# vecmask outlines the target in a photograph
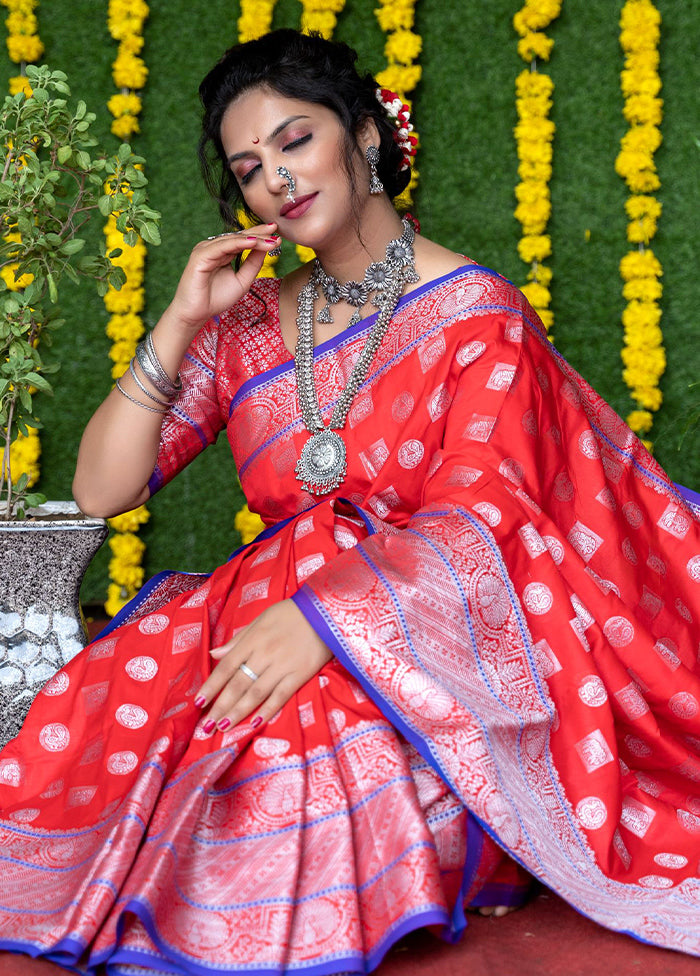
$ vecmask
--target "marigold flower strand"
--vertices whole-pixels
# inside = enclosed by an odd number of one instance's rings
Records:
[[[561,13],[561,0],[528,0],[513,18],[513,26],[519,35],[518,54],[530,66],[519,74],[516,80],[516,105],[518,121],[514,131],[517,146],[519,182],[515,189],[517,204],[514,214],[522,228],[522,236],[517,248],[521,259],[530,266],[527,283],[521,289],[540,317],[548,333],[553,324],[553,314],[550,308],[552,270],[543,263],[552,253],[551,239],[546,230],[551,213],[550,181],[552,172],[552,148],[555,126],[549,117],[554,87],[552,78],[537,71],[537,60],[549,60],[554,42],[541,32]]]
[[[621,141],[621,147],[615,163],[616,172],[626,183],[630,192],[625,207],[628,219],[627,236],[629,243],[637,246],[620,261],[620,273],[624,283],[623,296],[627,303],[622,315],[624,346],[622,350],[623,378],[639,408],[631,411],[627,418],[630,427],[641,436],[649,433],[653,423],[653,413],[661,407],[662,397],[659,382],[666,365],[661,322],[662,267],[650,246],[661,212],[661,204],[652,194],[661,187],[653,156],[663,140],[659,128],[662,118],[661,82],[658,72],[661,15],[651,0],[627,0],[622,9],[620,20],[620,44],[625,56],[621,79],[621,88],[624,98],[623,115],[630,126]]]

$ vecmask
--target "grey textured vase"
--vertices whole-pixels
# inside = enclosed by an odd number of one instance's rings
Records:
[[[0,747],[16,735],[34,698],[47,681],[82,649],[88,641],[79,599],[80,584],[88,564],[108,534],[105,520],[81,516],[75,504],[52,502],[37,510],[38,520],[0,521]]]

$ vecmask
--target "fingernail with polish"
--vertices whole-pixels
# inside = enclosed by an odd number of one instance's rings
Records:
[[[200,695],[194,699],[194,706],[198,708],[202,708],[206,703],[206,698]]]
[[[265,243],[272,244],[277,244],[279,240],[278,236],[273,238],[268,238],[264,239]]]
[[[218,722],[218,729],[223,732],[230,727],[231,723],[227,717]]]
[[[256,728],[259,727],[263,720],[261,716],[258,716],[252,720],[251,723],[252,728]]]
[[[208,734],[208,733],[212,732],[216,724],[213,720],[209,720],[204,724],[203,729],[204,733]]]
[[[257,238],[254,236],[247,236],[246,239],[247,242],[253,241],[257,241]]]

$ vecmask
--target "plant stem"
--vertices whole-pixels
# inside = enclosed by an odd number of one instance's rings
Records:
[[[9,150],[7,155],[3,172],[2,177],[2,182],[6,181],[7,174],[9,170],[10,164],[13,158],[13,150]]]
[[[5,482],[7,483],[7,493],[6,516],[8,520],[12,518],[12,509],[11,505],[12,491],[12,479],[10,461],[10,443],[12,424],[15,408],[15,400],[13,399],[10,403],[5,434],[5,441],[2,462],[2,469],[0,472],[0,496]]]

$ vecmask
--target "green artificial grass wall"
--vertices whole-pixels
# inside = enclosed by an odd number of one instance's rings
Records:
[[[547,32],[557,42],[547,71],[555,81],[553,117],[557,126],[554,153],[552,239],[554,334],[557,347],[623,416],[633,407],[621,378],[622,302],[618,263],[627,250],[624,187],[613,168],[624,126],[619,79],[622,58],[618,43],[619,0],[566,0],[561,15]],[[517,56],[512,17],[521,5],[517,0],[418,0],[416,28],[423,38],[423,80],[415,95],[414,113],[421,140],[416,208],[424,233],[522,283],[527,270],[517,256],[519,227],[512,215],[516,180],[514,79],[524,66]],[[146,157],[152,205],[163,212],[162,247],[148,249],[146,325],[152,326],[169,301],[193,244],[220,228],[215,207],[202,190],[195,157],[199,120],[197,87],[204,74],[236,36],[238,2],[219,0],[152,0],[143,55],[150,71],[135,150]],[[664,401],[652,432],[656,455],[674,479],[700,489],[700,436],[696,431],[678,451],[679,433],[689,410],[689,384],[700,379],[696,221],[700,206],[700,120],[697,103],[700,75],[695,49],[700,17],[698,4],[658,0],[662,17],[661,68],[664,102],[663,145],[656,155],[664,211],[653,247],[664,267],[663,328],[669,367],[662,381]],[[242,500],[224,436],[150,503],[152,519],[140,534],[147,544],[147,575],[166,568],[209,571],[239,544],[232,520]],[[55,345],[62,364],[54,399],[43,404],[42,488],[51,498],[68,497],[81,429],[111,385],[105,310],[99,298],[83,289],[66,289],[61,302],[67,322]],[[86,100],[105,139],[116,148],[105,103],[114,91],[110,67],[117,50],[106,29],[106,3],[93,0],[43,0],[37,14],[47,65],[66,71],[74,94]],[[335,35],[358,48],[363,65],[377,72],[384,66],[383,37],[373,13],[374,0],[348,0]],[[101,602],[107,589],[107,547],[88,573],[82,597],[88,602]],[[297,0],[278,0],[273,26],[298,26],[301,8]],[[294,256],[286,252],[279,267],[291,268]],[[0,58],[5,79],[16,70]]]

